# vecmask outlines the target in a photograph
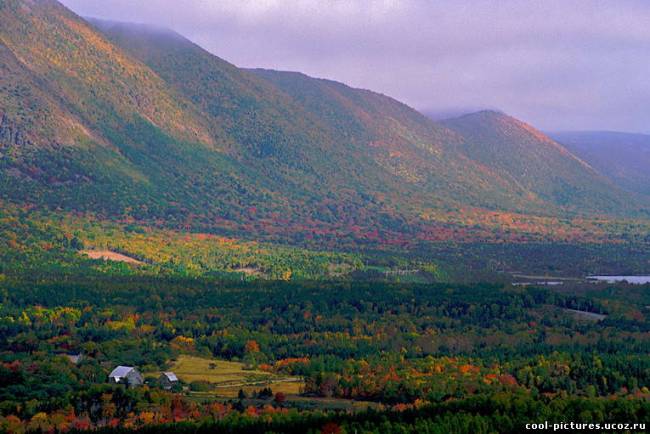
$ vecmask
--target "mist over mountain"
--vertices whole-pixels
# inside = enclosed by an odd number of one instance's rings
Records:
[[[604,175],[608,177],[623,189],[645,195],[650,195],[650,135],[619,132],[597,131],[577,131],[573,132],[561,132],[551,133],[551,136]]]
[[[456,0],[424,1],[381,1],[351,0],[340,2],[325,2],[317,0],[275,1],[248,1],[154,0],[136,2],[125,0],[64,0],[65,4],[79,14],[123,21],[151,23],[172,28],[213,53],[241,67],[299,71],[311,76],[328,78],[389,95],[423,112],[463,109],[465,113],[496,108],[545,130],[587,130],[602,129],[649,133],[646,113],[650,111],[650,85],[647,80],[650,49],[650,10],[645,2],[637,0],[614,2],[579,0],[570,3],[558,0],[541,2]]]

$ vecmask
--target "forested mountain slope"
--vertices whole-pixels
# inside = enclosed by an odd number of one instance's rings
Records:
[[[190,103],[171,90],[167,84],[148,67],[127,55],[104,38],[85,22],[54,1],[46,0],[37,2],[10,0],[0,3],[0,51],[3,73],[0,77],[0,118],[2,122],[0,172],[3,198],[42,205],[117,215],[152,216],[165,217],[182,209],[180,203],[228,203],[234,197],[231,188],[220,190],[219,186],[232,184],[242,170],[223,152],[227,139],[217,125],[212,124]]]
[[[383,204],[417,212],[430,207],[471,206],[531,212],[612,212],[629,211],[604,179],[594,175],[593,170],[586,165],[574,166],[578,159],[563,151],[559,160],[544,161],[549,148],[562,148],[528,126],[512,118],[506,118],[517,135],[509,141],[528,140],[531,153],[542,155],[525,163],[539,172],[557,171],[555,184],[542,194],[547,186],[537,186],[534,182],[548,182],[542,176],[525,183],[510,173],[473,156],[467,149],[483,147],[483,137],[465,136],[447,125],[433,122],[413,109],[390,98],[367,90],[354,89],[337,82],[312,78],[302,74],[258,69],[243,71],[211,54],[173,32],[130,24],[93,21],[111,40],[147,64],[182,93],[198,103],[221,122],[231,126],[231,132],[250,148],[235,150],[235,157],[277,176],[279,166],[288,165],[284,181],[304,189],[309,188],[309,180],[316,179],[317,191],[326,185],[330,191],[340,194],[342,190],[351,189],[361,197],[377,197],[378,190]],[[492,135],[498,138],[500,125],[494,124]],[[304,169],[302,173],[295,173],[296,166]],[[260,155],[267,159],[260,164]]]
[[[531,196],[576,212],[585,211],[597,212],[603,210],[614,213],[618,210],[633,210],[634,206],[630,204],[630,197],[598,172],[586,162],[576,156],[563,146],[529,125],[497,111],[482,111],[441,122],[460,134],[464,139],[460,149],[474,160],[490,168],[500,175],[530,192]]]
[[[635,215],[636,210],[622,193],[559,145],[517,120],[504,117],[465,125],[470,118],[436,123],[400,102],[383,95],[296,73],[240,69],[170,31],[145,26],[82,20],[55,1],[6,0],[0,4],[0,182],[0,199],[56,209],[97,213],[104,217],[133,218],[162,225],[204,230],[231,228],[253,237],[280,234],[338,231],[364,233],[386,230],[403,232],[416,231],[422,215],[468,208],[548,215],[595,214]]]
[[[413,109],[390,98],[365,90],[354,89],[336,82],[314,79],[301,74],[259,70],[246,71],[237,68],[172,32],[139,25],[93,21],[112,41],[148,65],[178,91],[192,100],[237,138],[240,146],[231,150],[234,157],[261,170],[270,177],[281,177],[286,184],[304,191],[313,188],[318,201],[325,187],[333,200],[343,198],[352,203],[357,199],[369,198],[389,204],[404,204],[404,197],[413,197],[411,202],[431,206],[454,203],[471,203],[477,206],[513,205],[516,201],[503,192],[512,186],[494,177],[454,150],[449,152],[448,144],[462,140],[454,132],[432,122]]]

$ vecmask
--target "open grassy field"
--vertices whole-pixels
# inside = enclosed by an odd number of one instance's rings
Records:
[[[265,371],[246,369],[243,363],[185,355],[181,355],[173,364],[171,370],[183,381],[189,383],[197,381],[206,382],[212,384],[212,390],[207,394],[228,397],[236,397],[240,389],[249,393],[269,386],[274,392],[282,392],[288,395],[295,395],[301,392],[303,385],[302,379],[298,377],[279,376]]]

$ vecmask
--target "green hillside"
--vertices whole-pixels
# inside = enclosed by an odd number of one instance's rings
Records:
[[[433,122],[415,110],[389,97],[366,90],[351,88],[343,84],[328,80],[315,79],[299,73],[264,70],[252,70],[257,74],[289,94],[303,106],[304,110],[316,117],[341,136],[339,140],[349,140],[359,145],[362,153],[361,160],[371,159],[385,171],[397,178],[402,189],[409,192],[411,196],[400,195],[400,199],[408,199],[402,205],[416,212],[430,207],[453,208],[467,205],[480,207],[513,209],[527,203],[526,192],[475,163],[457,150],[457,144],[462,142],[462,137],[446,127]]]
[[[617,187],[588,164],[574,155],[564,147],[533,127],[509,116],[495,111],[483,111],[442,122],[447,126],[463,136],[462,151],[472,159],[489,168],[499,175],[529,191],[532,197],[574,212],[603,212],[615,213],[636,211],[630,201],[630,196]]]
[[[387,96],[296,73],[240,69],[172,32],[144,26],[93,21],[91,25],[53,0],[40,1],[8,0],[0,3],[0,182],[0,199],[15,203],[96,214],[106,218],[135,219],[143,223],[176,228],[234,233],[286,242],[327,239],[330,246],[345,240],[377,242],[391,238],[407,239],[422,232],[422,224],[432,233],[431,219],[441,218],[446,226],[450,212],[460,221],[469,209],[549,216],[580,215],[587,217],[603,214],[633,216],[639,212],[626,195],[551,139],[511,117],[481,114],[441,123],[433,122],[413,109]]]
[[[0,112],[3,127],[0,167],[2,198],[41,205],[116,215],[171,217],[185,211],[182,205],[204,206],[208,202],[213,209],[261,193],[252,189],[235,193],[232,188],[242,171],[238,164],[223,152],[226,142],[225,136],[187,101],[177,95],[150,69],[119,50],[83,21],[54,1],[26,2],[13,0],[0,3],[0,53],[4,72],[1,77],[0,96],[3,103]]]
[[[211,54],[171,31],[130,24],[93,21],[111,40],[152,68],[180,92],[197,103],[220,123],[230,126],[229,131],[243,146],[234,150],[234,156],[272,176],[285,173],[284,182],[296,186],[304,191],[316,186],[315,199],[324,185],[337,194],[351,187],[362,197],[380,190],[381,197],[389,206],[418,211],[424,208],[468,205],[496,209],[543,212],[551,206],[556,213],[565,205],[578,209],[558,192],[540,197],[534,191],[537,186],[523,184],[506,172],[499,172],[465,154],[462,146],[470,141],[481,143],[480,139],[463,137],[445,126],[431,121],[411,108],[388,97],[327,80],[317,80],[302,74],[263,70],[243,71]],[[575,171],[575,179],[566,180],[569,189],[581,183],[595,190],[610,188],[599,179],[595,180],[586,166]],[[605,191],[602,205],[616,213],[620,209],[614,196]],[[530,148],[534,155],[536,146],[543,150],[551,141],[540,133]],[[522,124],[512,118],[510,127],[529,140]],[[556,160],[541,164],[541,170],[552,170]],[[597,203],[587,209],[603,211]],[[576,194],[592,193],[574,188]]]
[[[455,133],[433,123],[416,111],[390,98],[368,91],[351,88],[339,83],[311,78],[301,74],[259,70],[247,71],[239,69],[172,32],[139,25],[93,21],[112,41],[149,66],[179,92],[197,104],[229,133],[239,145],[230,150],[232,156],[272,179],[282,181],[281,194],[288,198],[297,190],[312,201],[308,206],[319,206],[334,199],[348,203],[356,212],[338,212],[325,220],[354,218],[361,211],[364,219],[373,218],[362,211],[369,207],[379,210],[376,202],[381,202],[392,210],[396,207],[411,207],[413,203],[429,207],[467,202],[479,206],[495,206],[509,202],[510,198],[492,185],[499,182],[478,170],[464,170],[474,165],[457,152],[451,154],[445,151],[446,144],[461,140]],[[323,198],[324,188],[330,193]],[[413,199],[404,204],[406,197]]]
[[[131,55],[146,63],[176,91],[191,101],[210,119],[212,124],[221,126],[231,139],[227,153],[234,160],[238,161],[250,176],[274,192],[263,201],[246,203],[248,207],[255,207],[254,214],[245,213],[244,218],[258,221],[266,218],[277,219],[268,212],[272,203],[285,205],[282,218],[295,224],[313,219],[322,223],[330,223],[349,216],[353,218],[364,208],[378,208],[369,189],[374,185],[381,190],[387,181],[372,163],[349,158],[349,154],[324,125],[304,111],[293,99],[267,82],[220,59],[173,32],[139,25],[92,21],[103,33]],[[348,209],[339,209],[338,202],[345,202]],[[242,184],[255,181],[242,179]]]

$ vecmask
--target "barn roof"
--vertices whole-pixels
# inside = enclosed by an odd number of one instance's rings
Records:
[[[110,378],[122,378],[126,376],[132,371],[136,368],[133,367],[125,366],[117,366],[109,375]]]
[[[168,380],[173,382],[174,381],[178,381],[178,379],[175,373],[173,372],[163,372],[163,375],[167,377]]]

